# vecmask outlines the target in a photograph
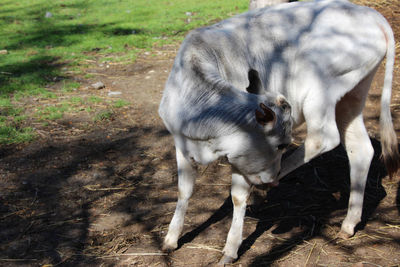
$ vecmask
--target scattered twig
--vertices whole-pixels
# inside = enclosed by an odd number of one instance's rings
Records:
[[[197,249],[203,249],[207,250],[221,252],[222,254],[222,250],[220,249],[202,244],[193,244],[191,245],[186,247],[186,248]]]
[[[104,191],[121,190],[133,190],[137,188],[133,187],[121,187],[105,188],[96,188],[95,189],[96,185],[88,185],[84,186],[84,188],[90,191]]]
[[[375,264],[370,262],[366,262],[364,261],[360,263],[368,265],[370,265],[378,267],[384,267],[381,265]]]
[[[124,253],[109,255],[100,256],[93,254],[76,254],[82,256],[86,256],[100,258],[109,258],[127,256],[164,256],[168,255],[168,253],[160,252],[145,252],[141,253]]]
[[[272,238],[280,241],[283,242],[287,241],[287,239],[279,237],[280,236],[273,236],[273,235],[268,233],[267,235]]]
[[[383,228],[394,228],[400,230],[400,225],[398,225],[386,224],[387,226],[380,227]]]
[[[201,174],[200,176],[203,176],[207,170],[209,168],[210,164],[208,164]]]
[[[0,216],[0,220],[4,219],[17,213],[21,211],[22,210],[17,210],[19,211],[12,212],[5,215],[1,217]]]
[[[314,249],[316,245],[316,241],[315,241],[311,249],[310,250],[309,255],[308,253],[307,259],[304,265],[306,267],[308,263]]]
[[[231,166],[230,165],[221,163],[218,163],[218,166],[227,167]]]

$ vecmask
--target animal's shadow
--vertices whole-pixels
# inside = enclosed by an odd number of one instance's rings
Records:
[[[339,215],[345,217],[350,190],[349,167],[346,151],[340,146],[335,149],[319,157],[291,173],[281,181],[279,186],[270,190],[263,199],[256,204],[249,205],[246,212],[246,217],[251,217],[258,220],[256,230],[245,239],[239,249],[239,257],[248,250],[263,233],[276,225],[273,234],[280,234],[289,232],[296,228],[301,230],[296,232],[286,241],[274,247],[259,261],[265,262],[272,262],[278,259],[295,245],[303,241],[319,235],[324,224],[337,215],[335,211],[343,211]],[[381,149],[380,144],[376,139],[371,140],[375,152],[369,172],[365,194],[362,221],[358,226],[356,230],[362,229],[382,199],[387,195],[381,183],[387,173],[384,166],[380,159]],[[190,232],[181,237],[178,243],[179,247],[186,243],[190,242],[201,232],[211,225],[221,220],[227,215],[231,216],[232,208],[231,198],[229,196],[220,208],[205,222]],[[257,258],[253,264],[257,264]]]

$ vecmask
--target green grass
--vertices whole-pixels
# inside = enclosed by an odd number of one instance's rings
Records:
[[[12,104],[10,98],[4,96],[0,98],[0,144],[8,144],[25,142],[30,141],[34,138],[34,134],[32,128],[28,127],[19,127],[20,123],[26,119],[26,115],[20,115],[24,109],[20,108],[15,108]]]
[[[73,104],[84,104],[84,100],[80,97],[76,97],[74,96],[70,98],[70,102]]]
[[[68,104],[64,103],[60,104],[62,105],[54,106],[49,106],[45,108],[41,109],[37,112],[38,119],[41,121],[46,120],[55,120],[63,118],[65,112],[69,110],[70,110],[71,107]]]
[[[91,96],[88,98],[88,102],[93,103],[99,103],[103,102],[103,99],[99,97],[95,96]]]
[[[27,142],[32,140],[36,136],[35,135],[32,128],[28,127],[21,129],[16,129],[18,128],[12,126],[2,125],[2,123],[0,123],[0,144],[9,144]]]
[[[55,99],[61,95],[69,93],[80,86],[80,83],[68,81],[66,71],[71,70],[85,75],[83,69],[88,64],[85,59],[107,58],[107,61],[132,63],[140,52],[144,50],[150,51],[154,48],[165,44],[180,42],[190,29],[206,25],[246,10],[248,5],[248,0],[207,0],[203,1],[193,0],[68,0],[58,1],[36,0],[21,0],[17,1],[3,0],[0,5],[0,50],[6,49],[8,54],[0,54],[0,102],[1,116],[5,111],[8,116],[18,116],[22,111],[15,112],[14,104],[23,98],[34,96],[42,98],[50,98]],[[59,93],[49,92],[46,87],[61,79],[63,84]],[[10,136],[15,136],[15,132],[5,130],[1,133],[9,132]],[[51,12],[53,17],[45,18],[46,12]],[[15,143],[24,140],[15,137]],[[124,106],[124,102],[114,104]],[[85,78],[90,78],[90,74],[86,74]],[[14,127],[7,123],[5,127]],[[22,116],[19,120],[25,120]]]
[[[92,119],[96,122],[102,121],[109,120],[112,118],[113,114],[113,112],[108,110],[104,110],[106,111],[102,111],[95,115],[94,119]]]
[[[78,89],[80,87],[80,83],[76,82],[69,82],[63,81],[63,85],[62,90],[64,92],[71,92]]]
[[[114,103],[114,107],[116,108],[120,108],[126,106],[130,104],[129,102],[122,99],[118,99],[120,100],[116,100]]]
[[[81,61],[90,57],[93,50],[115,61],[116,53],[123,52],[122,58],[133,59],[140,49],[150,49],[155,45],[160,45],[180,40],[189,30],[243,11],[247,8],[248,0],[210,0],[206,1],[182,0],[80,0],[51,1],[39,0],[21,0],[19,1],[3,1],[0,7],[0,48],[8,51],[7,55],[0,55],[0,67],[2,71],[0,75],[1,93],[10,93],[16,91],[26,91],[33,90],[37,87],[43,87],[62,73],[62,67],[80,64]],[[45,18],[46,10],[54,15],[49,18]],[[186,12],[191,12],[191,16],[187,16]]]

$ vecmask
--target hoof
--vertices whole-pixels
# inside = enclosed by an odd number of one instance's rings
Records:
[[[342,230],[338,233],[337,237],[342,239],[346,240],[352,237],[354,234],[350,234]]]
[[[234,262],[235,258],[225,255],[221,258],[221,259],[218,264],[218,266],[225,266],[226,264],[230,264]]]
[[[165,252],[169,253],[175,250],[176,250],[177,246],[167,244],[163,244],[162,251]]]

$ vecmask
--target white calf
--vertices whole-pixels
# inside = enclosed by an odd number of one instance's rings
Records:
[[[392,125],[390,110],[391,87],[395,52],[393,33],[387,21],[377,12],[369,8],[355,5],[343,0],[326,0],[326,1],[290,3],[251,11],[190,33],[183,43],[177,56],[165,89],[159,112],[165,124],[174,137],[177,153],[179,184],[179,195],[177,207],[164,243],[164,249],[175,249],[181,231],[188,200],[193,190],[194,174],[190,159],[202,163],[207,163],[225,155],[234,167],[232,178],[232,198],[234,205],[233,221],[224,250],[223,264],[237,258],[237,250],[241,243],[243,220],[250,185],[256,183],[274,183],[296,168],[321,154],[334,148],[342,142],[346,149],[350,165],[351,187],[348,212],[341,229],[341,237],[353,236],[355,227],[360,221],[366,180],[371,160],[374,152],[363,122],[362,112],[372,79],[381,61],[386,56],[385,79],[382,92],[380,124],[383,159],[391,177],[400,166],[397,138]],[[291,125],[297,126],[305,121],[307,125],[307,136],[303,145],[282,163],[282,169],[279,175],[281,148],[289,142]]]

